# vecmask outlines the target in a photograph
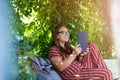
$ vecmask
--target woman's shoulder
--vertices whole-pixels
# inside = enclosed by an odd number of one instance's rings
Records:
[[[50,50],[54,50],[59,51],[59,48],[55,46],[51,46]]]
[[[50,49],[59,49],[55,46],[51,46]]]
[[[55,46],[51,46],[50,50],[49,51],[49,58],[51,58],[56,56],[60,56],[60,50]]]

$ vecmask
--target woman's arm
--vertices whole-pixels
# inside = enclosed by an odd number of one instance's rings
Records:
[[[60,56],[57,56],[50,58],[50,60],[54,66],[58,71],[62,71],[69,66],[76,57],[76,56],[80,54],[82,50],[81,47],[77,47],[80,45],[77,45],[74,49],[74,51],[72,52],[73,53],[68,56],[63,60],[62,59]]]
[[[71,54],[63,60],[62,59],[60,56],[52,57],[50,60],[54,66],[58,71],[62,71],[69,66],[76,57],[77,55],[73,53]]]

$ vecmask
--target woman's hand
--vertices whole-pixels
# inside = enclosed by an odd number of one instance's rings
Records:
[[[89,53],[89,47],[87,47],[85,52],[83,52],[79,55],[82,57]]]
[[[73,53],[74,54],[79,55],[82,51],[82,47],[81,49],[80,44],[79,44],[74,48]]]
[[[87,47],[85,52],[82,52],[79,56],[79,61],[82,61],[82,58],[89,53],[89,47]]]

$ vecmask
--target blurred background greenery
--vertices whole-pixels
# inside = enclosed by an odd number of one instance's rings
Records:
[[[109,12],[109,0],[9,0],[12,5],[14,10],[13,12],[14,16],[10,17],[13,24],[12,31],[15,41],[15,46],[18,57],[18,62],[20,66],[19,71],[19,79],[22,80],[35,80],[35,75],[30,66],[29,67],[29,62],[27,61],[28,57],[35,56],[37,56],[47,58],[47,55],[50,47],[51,41],[51,31],[53,27],[61,23],[62,23],[68,26],[70,30],[70,34],[71,38],[70,40],[73,46],[77,44],[77,36],[79,31],[87,31],[89,34],[89,42],[94,42],[99,46],[101,53],[104,58],[115,58],[113,40],[112,36],[113,37],[110,23]]]

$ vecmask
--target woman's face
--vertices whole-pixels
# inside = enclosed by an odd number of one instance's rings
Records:
[[[62,43],[68,42],[69,38],[69,33],[67,28],[63,26],[63,27],[60,28],[58,32],[57,38],[61,44]]]

